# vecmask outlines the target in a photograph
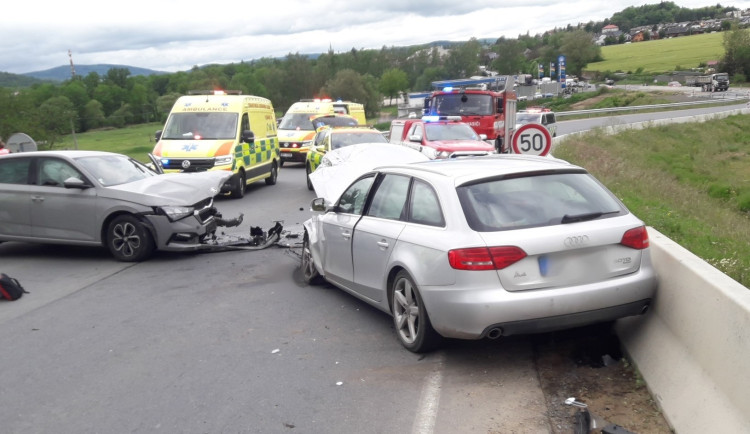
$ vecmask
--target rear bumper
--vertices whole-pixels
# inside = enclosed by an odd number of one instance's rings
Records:
[[[536,333],[580,326],[644,313],[648,308],[657,288],[657,278],[651,267],[631,274],[596,283],[559,288],[509,292],[498,286],[479,285],[474,287],[438,286],[421,286],[420,291],[433,326],[438,333],[447,338],[480,339],[485,337],[494,329],[502,329],[501,335]]]

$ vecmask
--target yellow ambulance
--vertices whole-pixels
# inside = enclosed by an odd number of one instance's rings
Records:
[[[263,179],[267,185],[274,185],[277,179],[280,162],[276,119],[271,100],[256,96],[242,95],[238,92],[207,91],[194,93],[178,98],[170,113],[163,130],[156,133],[157,142],[153,151],[154,157],[166,172],[180,171],[184,172],[214,170],[227,170],[235,173],[224,186],[222,192],[237,198],[243,198],[247,184]]]
[[[302,100],[293,104],[287,111],[280,123],[278,132],[280,147],[281,164],[288,162],[305,163],[307,154],[315,134],[315,128],[310,118],[317,115],[347,114],[355,118],[360,125],[366,125],[366,118],[363,104],[343,101],[333,101],[329,99],[313,99],[311,100]]]

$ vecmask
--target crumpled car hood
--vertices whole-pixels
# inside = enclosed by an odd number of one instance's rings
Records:
[[[379,166],[395,164],[404,164],[429,160],[429,158],[420,152],[402,145],[382,143],[364,143],[348,146],[327,152],[323,158],[321,164],[309,177],[317,196],[325,198],[327,202],[334,203],[349,185],[361,175],[370,171]]]
[[[208,172],[184,173],[169,173],[150,177],[137,181],[104,188],[104,193],[114,198],[136,202],[148,206],[179,205],[191,205],[207,198],[213,197],[218,194],[223,184],[232,176],[232,172],[226,171],[206,171]]]

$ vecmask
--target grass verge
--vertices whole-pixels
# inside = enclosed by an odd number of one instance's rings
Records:
[[[750,116],[738,115],[724,119],[702,123],[661,126],[609,135],[596,131],[568,139],[555,148],[555,156],[586,168],[616,194],[632,212],[645,222],[745,286],[750,288]]]

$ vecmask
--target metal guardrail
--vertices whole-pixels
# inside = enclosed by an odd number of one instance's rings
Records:
[[[723,98],[712,98],[708,100],[693,101],[676,103],[660,104],[637,106],[616,107],[597,109],[556,112],[556,118],[568,116],[605,113],[648,110],[701,105],[748,101],[748,97],[736,95],[733,97],[729,97],[725,93]]]

